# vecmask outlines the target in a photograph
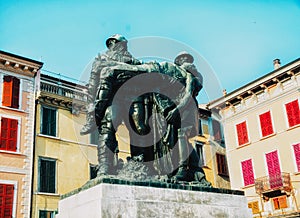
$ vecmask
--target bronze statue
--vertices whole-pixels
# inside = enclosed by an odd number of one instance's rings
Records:
[[[198,109],[196,97],[202,88],[203,79],[193,63],[193,56],[186,52],[180,53],[175,59],[174,63],[165,62],[161,63],[153,62],[143,64],[132,56],[127,50],[127,40],[122,35],[115,35],[106,40],[108,51],[104,54],[97,57],[94,61],[90,79],[87,123],[83,128],[80,134],[86,134],[90,132],[97,126],[99,131],[98,158],[99,163],[98,176],[116,174],[118,144],[115,136],[118,125],[124,122],[126,126],[134,130],[134,134],[130,132],[130,140],[132,141],[135,133],[141,136],[149,134],[151,128],[155,133],[153,137],[159,136],[159,140],[154,139],[150,147],[145,147],[146,142],[139,139],[130,145],[131,155],[134,160],[149,162],[148,167],[152,167],[156,174],[162,175],[167,174],[175,181],[191,181],[204,182],[207,186],[204,173],[199,163],[199,158],[195,150],[188,140],[198,133]],[[141,74],[153,77],[157,74],[164,81],[163,85],[156,85],[157,87],[148,93],[138,93],[142,88],[140,84],[125,87],[124,83]],[[166,121],[166,133],[161,130],[162,122],[155,116],[158,111]],[[149,125],[149,119],[152,114],[153,121],[150,129]],[[128,111],[123,105],[131,105]],[[122,96],[117,95],[121,89]],[[124,119],[127,115],[130,119]],[[165,94],[170,92],[170,96]]]

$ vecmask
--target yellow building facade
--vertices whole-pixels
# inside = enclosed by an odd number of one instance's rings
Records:
[[[275,70],[260,78],[228,94],[221,98],[209,103],[209,108],[216,113],[220,114],[223,123],[229,172],[232,189],[239,189],[245,191],[248,200],[249,206],[252,210],[254,217],[263,217],[280,215],[285,214],[299,214],[300,192],[300,115],[299,107],[300,103],[300,58],[281,67],[278,58],[274,62]]]
[[[97,164],[97,152],[96,145],[91,143],[90,135],[84,136],[79,136],[80,129],[85,122],[85,114],[83,110],[86,100],[86,87],[78,85],[76,83],[61,79],[60,75],[50,76],[43,73],[41,76],[39,94],[37,99],[36,110],[35,143],[32,208],[32,213],[31,217],[38,218],[54,218],[58,207],[58,203],[60,196],[80,187],[95,176],[95,167]]]
[[[31,190],[32,184],[32,172],[34,141],[33,133],[34,129],[35,97],[35,78],[43,63],[10,53],[2,51],[0,51],[0,87],[1,91],[0,100],[0,186],[0,218],[7,218],[15,217],[17,218],[30,217]]]
[[[220,118],[217,114],[213,113],[208,109],[206,105],[199,105],[199,134],[191,140],[200,158],[200,163],[205,173],[207,180],[211,183],[213,187],[226,189],[230,188],[230,183],[227,164],[223,130],[220,121],[219,123]]]

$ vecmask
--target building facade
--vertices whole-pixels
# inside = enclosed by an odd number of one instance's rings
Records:
[[[274,62],[274,71],[210,103],[209,108],[216,113],[219,113],[222,118],[225,136],[227,160],[232,189],[240,189],[244,191],[248,199],[248,205],[252,210],[254,216],[264,216],[296,213],[299,209],[300,197],[300,115],[299,107],[300,103],[300,58],[281,67],[278,58]]]
[[[32,174],[34,135],[35,94],[35,78],[43,63],[20,56],[6,52],[0,50],[0,87],[1,91],[0,100],[0,187],[0,217],[5,218],[18,217],[16,218],[30,217],[31,190],[32,184]]]
[[[205,173],[207,180],[211,183],[213,187],[229,189],[230,187],[229,175],[226,158],[226,152],[224,138],[223,130],[220,121],[219,123],[220,118],[218,114],[214,113],[207,109],[206,105],[199,105],[199,135],[192,139],[193,144],[200,158],[200,163]]]
[[[54,218],[57,211],[60,196],[80,187],[86,183],[90,179],[95,177],[95,167],[97,164],[97,156],[96,141],[89,136],[91,135],[82,136],[78,133],[85,122],[85,114],[83,110],[86,100],[86,87],[64,79],[59,75],[51,75],[43,73],[40,78],[40,82],[39,95],[37,99],[36,109],[35,142],[34,165],[32,209],[31,217],[38,218]]]

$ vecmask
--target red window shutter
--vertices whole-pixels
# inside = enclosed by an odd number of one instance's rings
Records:
[[[12,216],[13,201],[14,191],[14,185],[0,184],[0,217],[7,218],[11,218]]]
[[[298,172],[300,172],[300,143],[293,145],[295,157],[297,168]]]
[[[274,151],[267,154],[266,155],[267,164],[269,176],[270,187],[273,188],[281,187],[283,185],[282,182],[280,166],[277,151]]]
[[[238,144],[240,145],[247,144],[245,143],[249,142],[247,129],[246,122],[247,121],[245,121],[241,123],[236,125],[236,127],[238,138]]]
[[[1,121],[1,126],[0,145],[0,149],[5,150],[12,151],[16,151],[17,147],[18,128],[18,120],[6,118],[2,118]]]
[[[288,119],[289,127],[292,127],[296,125],[300,124],[300,113],[298,100],[295,100],[285,105]]]
[[[14,77],[13,79],[12,94],[12,103],[11,107],[14,108],[19,108],[19,99],[20,85],[20,81],[19,79]]]
[[[274,133],[271,117],[271,114],[269,110],[268,112],[267,112],[263,114],[259,115],[261,128],[262,132],[262,136],[264,137],[270,135]]]
[[[249,185],[254,184],[254,174],[253,170],[252,161],[251,159],[247,160],[246,160],[242,162],[241,163],[242,167],[242,171],[243,175],[244,183],[245,186]]]
[[[11,107],[12,99],[13,82],[12,76],[4,76],[3,81],[3,88],[2,101],[2,105],[5,106]]]

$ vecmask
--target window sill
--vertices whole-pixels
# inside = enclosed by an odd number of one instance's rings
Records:
[[[60,197],[60,194],[56,193],[52,193],[42,192],[36,192],[35,194],[39,195],[43,195],[54,196]]]
[[[300,124],[297,124],[297,125],[290,127],[288,127],[287,131],[293,130],[294,129],[298,127],[300,127]]]
[[[251,144],[251,142],[247,142],[247,143],[240,145],[238,145],[237,149],[239,149],[247,146]]]
[[[252,185],[248,185],[246,186],[240,188],[242,189],[246,189],[250,188],[255,187],[255,184],[250,184]]]
[[[292,174],[296,175],[300,175],[300,172],[295,172]]]
[[[48,138],[59,140],[60,140],[60,138],[56,136],[52,136],[39,133],[39,134],[36,135],[38,136]]]
[[[273,136],[277,134],[276,132],[275,132],[271,134],[266,136],[261,137],[260,140],[264,140]]]
[[[11,110],[23,113],[29,113],[24,110],[15,108],[13,108],[5,106],[0,106],[1,109],[4,109]]]
[[[21,156],[26,156],[26,155],[18,151],[14,152],[15,151],[0,150],[0,153],[4,153],[9,154]]]

